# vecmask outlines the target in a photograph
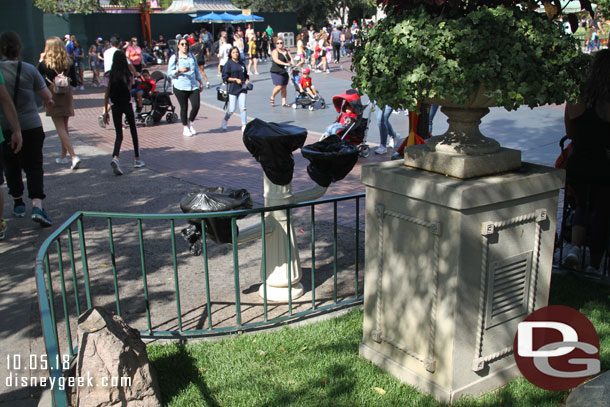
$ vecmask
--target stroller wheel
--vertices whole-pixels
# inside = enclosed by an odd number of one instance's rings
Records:
[[[370,148],[368,145],[362,144],[359,147],[359,155],[364,158],[367,158],[370,154]]]
[[[314,105],[312,104],[308,106],[308,109],[311,111],[315,110],[314,109]]]
[[[169,112],[171,113],[167,113],[166,117],[166,121],[171,124],[172,123],[176,122],[177,117],[178,116],[173,113]]]
[[[325,99],[321,99],[320,103],[320,107],[321,109],[325,109],[326,105],[325,101],[323,100]]]
[[[297,105],[295,102],[292,106],[292,108],[296,110],[297,109]]]
[[[145,120],[145,125],[148,127],[150,127],[154,125],[154,120],[152,116],[153,115],[148,115]]]

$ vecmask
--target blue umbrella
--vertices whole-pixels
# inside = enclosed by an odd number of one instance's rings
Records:
[[[264,18],[259,16],[253,15],[254,14],[248,15],[241,14],[239,15],[233,17],[235,17],[234,21],[237,22],[257,22],[264,21]]]
[[[220,15],[216,13],[212,12],[207,14],[203,15],[197,17],[192,20],[193,23],[208,23],[217,21],[220,17]]]
[[[227,23],[235,21],[235,18],[236,16],[225,12],[219,15],[217,20],[213,21],[214,22],[223,23]]]

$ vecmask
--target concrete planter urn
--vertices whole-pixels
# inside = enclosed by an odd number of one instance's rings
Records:
[[[486,137],[480,132],[479,127],[482,118],[489,113],[489,107],[496,106],[495,99],[485,96],[485,89],[480,85],[477,92],[473,94],[467,102],[463,104],[454,103],[449,100],[440,98],[428,98],[425,103],[430,104],[441,105],[441,110],[448,118],[449,128],[443,135],[432,137],[426,142],[429,150],[444,153],[468,155],[493,154],[500,151],[500,144],[492,138]]]

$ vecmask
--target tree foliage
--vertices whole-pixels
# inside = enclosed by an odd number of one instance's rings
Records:
[[[562,28],[542,14],[515,7],[481,7],[464,15],[459,12],[439,14],[431,14],[422,6],[414,9],[388,15],[362,38],[362,46],[356,49],[353,59],[353,66],[357,75],[353,78],[353,87],[377,101],[395,108],[417,109],[417,102],[438,98],[462,105],[482,85],[486,96],[494,99],[497,106],[502,106],[510,110],[525,104],[532,107],[549,103],[561,104],[566,100],[574,100],[587,65],[586,54],[580,53],[573,37],[564,33]]]
[[[89,13],[102,10],[99,0],[63,0],[59,1],[55,0],[35,0],[33,4],[44,12],[50,13],[74,12],[79,13]],[[121,5],[129,7],[133,7],[141,4],[142,0],[110,0],[110,5]]]
[[[240,8],[249,8],[256,12],[295,12],[297,15],[297,23],[304,25],[312,23],[319,27],[328,23],[329,19],[336,18],[344,18],[345,9],[350,9],[350,17],[357,19],[368,18],[376,11],[375,0],[232,0],[233,5]]]

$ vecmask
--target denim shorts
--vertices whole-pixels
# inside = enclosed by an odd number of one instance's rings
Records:
[[[288,73],[282,74],[271,72],[271,76],[273,84],[276,86],[286,86],[288,83]]]

